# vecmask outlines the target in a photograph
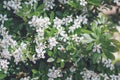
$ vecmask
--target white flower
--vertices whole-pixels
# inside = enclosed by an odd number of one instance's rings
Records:
[[[111,80],[118,80],[116,75],[112,74],[114,75],[110,75]]]
[[[14,11],[14,13],[18,12],[20,8],[21,9],[22,8],[21,4],[21,0],[11,0],[7,2],[4,2],[4,6],[3,7],[8,9],[9,11],[10,9],[11,7]]]
[[[60,26],[61,27],[62,24],[63,26],[63,20],[60,19],[56,17],[55,18],[53,21],[54,21],[54,25],[53,26],[57,28],[58,30]]]
[[[14,13],[18,12],[20,8],[21,9],[22,8],[21,3],[22,2],[14,2],[13,6],[12,4],[12,8],[14,11]]]
[[[46,48],[45,44],[41,43],[41,40],[45,39],[44,38],[44,29],[47,28],[48,28],[48,27],[51,23],[50,24],[50,19],[48,17],[44,17],[44,19],[42,16],[38,17],[37,16],[33,16],[32,20],[27,23],[31,24],[29,25],[35,27],[36,29],[37,34],[35,38],[36,46],[35,51],[36,49],[37,54],[38,55],[36,55],[38,59],[43,58],[45,58],[44,54],[46,53],[45,48]]]
[[[87,20],[86,15],[82,16],[81,14],[80,16],[76,16],[76,19],[74,19],[73,25],[69,27],[69,32],[68,30],[69,34],[71,31],[73,33],[75,29],[81,28],[81,24],[87,24],[88,18]]]
[[[14,61],[17,65],[20,61],[24,61],[24,60],[23,56],[25,51],[27,51],[27,44],[22,42],[19,46],[18,44],[13,47],[14,50],[13,51],[12,56],[14,57]]]
[[[72,25],[74,26],[70,26],[69,28],[69,32],[68,30],[69,34],[71,31],[73,33],[76,28],[76,26]]]
[[[16,49],[13,53],[14,61],[17,65],[19,63],[17,62],[23,61],[23,57],[22,59],[23,55],[23,53],[21,49],[22,48],[20,48]]]
[[[75,35],[72,35],[72,40],[78,43],[79,42],[79,38],[77,34],[73,34]]]
[[[36,29],[43,28],[41,29],[48,28],[48,25],[52,24],[50,23],[50,19],[48,17],[44,17],[44,19],[41,15],[39,18],[37,16],[33,16],[31,21],[27,22],[31,25],[30,26],[36,27]]]
[[[41,49],[39,50],[40,49],[36,49],[37,55],[37,56],[40,60],[40,58],[45,58],[45,55],[44,55],[46,51]],[[38,53],[38,51],[39,51],[39,52]]]
[[[64,24],[67,25],[73,21],[72,16],[67,16],[67,17],[62,19]]]
[[[58,43],[55,38],[56,37],[51,37],[51,39],[50,37],[48,41],[49,45],[48,46],[50,50],[52,50],[54,46],[55,47]]]
[[[7,1],[3,1],[3,8],[7,8],[5,9],[10,10],[10,7]]]
[[[27,23],[31,25],[29,26],[34,26],[35,27],[37,23],[36,24],[36,20],[39,18],[37,16],[33,16],[31,21],[30,21]]]
[[[54,5],[55,7],[54,0],[43,0],[43,2],[45,5],[45,6],[44,10],[48,10],[53,9]]]
[[[70,72],[75,72],[76,70],[75,66],[71,66],[70,68]]]
[[[85,0],[80,0],[80,5],[85,6],[87,3]]]
[[[57,34],[61,36],[59,38],[65,42],[68,38],[68,36],[64,30],[64,28],[60,26],[59,27],[57,26],[58,31]]]
[[[8,20],[7,15],[4,15],[0,14],[0,20],[2,23],[3,25],[5,20],[6,22]]]
[[[39,45],[38,43],[35,49],[36,50],[38,59],[43,58],[45,58],[44,54],[47,52],[44,50],[46,48],[44,44],[43,43],[39,43]]]
[[[101,50],[102,49],[101,44],[96,45],[98,44],[94,44],[93,48],[93,52],[101,53],[100,49]]]
[[[74,19],[74,24],[73,25],[69,27],[69,32],[68,30],[69,34],[71,31],[73,33],[75,29],[80,28],[81,28],[82,18],[81,14],[80,16],[76,16],[76,19]]]
[[[39,29],[36,29],[37,34],[38,32],[38,36],[36,38],[38,37],[39,40],[40,38],[44,37],[44,29],[40,28],[38,28]]]
[[[111,60],[110,59],[106,59],[104,58],[103,57],[102,62],[104,65],[102,66],[106,66],[104,67],[111,69],[109,70],[113,70],[115,68],[114,65],[113,65]]]
[[[64,76],[63,75],[62,76],[61,71],[58,67],[58,69],[55,69],[55,67],[52,67],[52,69],[49,69],[48,74],[47,74],[49,78],[49,80],[54,80],[56,78]]]
[[[5,59],[0,59],[0,68],[6,71],[7,71],[9,67],[8,66],[9,62]]]
[[[82,22],[83,24],[87,24],[88,20],[86,17],[86,16],[85,14],[82,18],[83,21]]]
[[[81,19],[83,19],[81,15],[80,16],[76,16],[76,19],[74,19],[74,26],[76,26],[76,28],[81,28],[81,24],[83,20]]]
[[[3,35],[3,38],[0,43],[0,46],[5,49],[7,49],[10,45],[12,48],[15,44],[16,46],[16,41],[13,40],[11,35],[8,35],[8,31],[6,31],[6,28],[2,26],[1,28],[0,26],[0,32],[2,37]]]
[[[11,59],[11,55],[12,56],[8,50],[9,49],[3,49],[1,53],[1,55],[2,57],[7,59]]]
[[[65,42],[68,40],[68,35],[64,32],[66,31],[61,31],[60,35],[61,37],[59,38]]]
[[[85,70],[80,73],[82,76],[83,80],[100,80],[100,76],[101,78],[100,74],[95,73],[95,72],[90,70],[84,69]]]

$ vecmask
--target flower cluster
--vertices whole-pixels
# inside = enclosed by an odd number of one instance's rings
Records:
[[[112,74],[114,75],[110,75],[111,80],[119,80],[120,78],[120,74],[116,75]]]
[[[86,15],[82,16],[83,15],[77,16],[76,15],[76,20],[75,18],[73,22],[75,23],[73,25],[69,27],[69,32],[72,32],[73,33],[75,29],[80,28],[81,28],[81,24],[87,24],[88,18],[87,20]]]
[[[48,1],[50,0],[44,0],[44,2],[42,2],[46,5],[45,6],[44,10],[48,10],[53,9],[54,5],[55,7],[54,0]]]
[[[120,74],[116,75],[112,74],[114,75],[110,75],[110,77],[106,74],[99,73],[99,74],[94,72],[94,71],[89,70],[85,69],[83,69],[85,70],[81,72],[80,75],[82,75],[83,80],[101,80],[101,78],[102,76],[104,80],[119,80]]]
[[[24,63],[24,61],[23,57],[25,53],[23,52],[27,50],[27,44],[23,43],[19,44],[21,45],[17,45],[15,46],[13,52],[12,50],[13,54],[12,52],[14,58],[14,62],[17,64],[21,61],[23,61]]]
[[[103,59],[102,62],[106,68],[110,68],[110,70],[113,70],[114,69],[114,65],[113,65],[111,60],[109,59]]]
[[[33,55],[33,57],[32,61],[35,62],[35,60],[42,58],[45,58],[44,53],[45,55],[46,50],[45,52],[46,45],[45,47],[45,42],[42,43],[41,41],[44,39],[44,29],[49,28],[47,27],[51,24],[48,17],[43,18],[41,17],[39,18],[35,16],[34,15],[31,21],[29,21],[29,23],[30,25],[34,27],[35,27],[37,34],[35,39],[36,45],[36,49],[35,49],[37,53],[37,58],[35,57],[36,55]],[[53,44],[52,42],[52,44],[50,43],[52,46]],[[54,46],[55,46],[55,45],[54,44]]]
[[[51,70],[50,68],[49,71],[47,75],[48,75],[49,79],[47,80],[53,80],[58,77],[62,77],[61,70],[59,68],[57,69],[56,70],[54,66]]]
[[[95,71],[89,71],[91,70],[84,69],[84,71],[80,73],[82,76],[83,80],[100,80],[100,75],[94,72]]]
[[[20,11],[18,10],[22,8],[21,4],[21,0],[12,0],[10,1],[4,1],[3,4],[4,2],[3,8],[6,8],[8,10],[13,9],[15,14],[16,12]]]
[[[9,67],[8,68],[9,62],[5,59],[0,59],[0,69],[4,70],[6,73],[7,71]]]
[[[56,46],[58,43],[54,37],[50,38],[49,37],[48,43],[49,41],[49,45],[48,46],[51,51],[55,45]]]
[[[7,32],[5,27],[0,27],[0,32],[2,37],[3,35],[3,39],[0,39],[0,48],[1,48],[0,52],[1,58],[4,58],[10,60],[12,55],[9,50],[9,48],[11,45],[14,46],[17,44],[16,41],[13,40],[11,35],[8,35],[8,32]]]
[[[37,0],[28,0],[30,1],[24,3],[27,5],[31,5],[31,7],[35,4],[33,3],[37,3]]]

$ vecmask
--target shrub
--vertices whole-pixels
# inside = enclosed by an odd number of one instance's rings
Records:
[[[119,72],[120,72],[119,64],[116,63],[114,53],[120,51],[120,42],[119,36],[113,36],[115,32],[119,35],[120,30],[119,23],[119,10],[118,6],[119,2],[118,0],[64,0],[8,0],[2,0],[0,6],[0,64],[0,79],[3,80],[119,80],[120,76]],[[111,12],[106,13],[104,8],[107,8],[109,12],[111,10],[108,8],[112,6],[112,10],[115,7],[116,12],[110,13]]]

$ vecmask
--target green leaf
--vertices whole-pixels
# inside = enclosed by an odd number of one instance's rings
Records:
[[[102,55],[98,53],[94,53],[92,57],[92,61],[94,65],[97,61],[101,56]]]
[[[112,46],[107,46],[107,50],[109,50],[109,52],[115,52],[120,51],[116,48],[118,47]]]
[[[115,57],[112,53],[108,52],[104,54],[106,55],[106,57],[110,59],[115,60]]]
[[[92,49],[93,45],[93,43],[92,43],[88,44],[88,45],[86,49],[87,51],[88,49],[88,51]]]
[[[60,63],[61,61],[61,59],[59,57],[57,60],[57,63]]]
[[[48,50],[48,55],[51,56],[52,56],[53,52],[49,51]]]
[[[0,71],[0,80],[4,79],[6,76],[6,74],[2,71]]]
[[[98,6],[100,5],[101,0],[88,0],[88,3]]]
[[[92,32],[92,31],[85,29],[81,29],[81,32],[84,33],[91,34]]]
[[[65,48],[68,50],[72,50],[74,48],[70,45],[69,45]]]
[[[37,70],[33,69],[32,68],[32,73],[35,74],[38,72]]]
[[[61,18],[63,17],[63,13],[59,11],[56,11],[56,15]]]
[[[81,28],[78,28],[74,30],[74,34],[81,34],[82,32],[81,33]]]
[[[99,71],[103,70],[103,68],[101,64],[99,66],[98,64],[97,70]]]
[[[54,12],[52,11],[50,15],[50,20],[53,21],[54,17]]]
[[[62,62],[60,64],[62,69],[63,67],[64,69],[65,64],[66,63]]]
[[[120,48],[120,42],[114,39],[111,40],[114,45],[119,48]]]
[[[68,4],[72,7],[76,7],[76,3],[72,1],[68,1],[70,2]]]
[[[41,4],[37,9],[38,12],[39,10],[39,12],[43,11],[44,5],[45,4]]]
[[[44,31],[45,35],[43,36],[47,38],[50,37],[50,33],[51,35],[50,30],[49,32],[46,28]]]

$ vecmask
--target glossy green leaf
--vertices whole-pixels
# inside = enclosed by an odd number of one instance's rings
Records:
[[[98,6],[100,5],[101,0],[88,0],[88,3]]]
[[[62,62],[60,64],[62,69],[63,67],[64,69],[65,64],[66,63]]]
[[[52,11],[50,15],[50,19],[52,22],[54,18],[54,14],[55,15],[53,11]]]
[[[0,80],[3,80],[6,76],[6,74],[4,72],[0,71]]]
[[[101,55],[100,53],[94,53],[92,57],[92,60],[93,64],[97,63],[98,59],[102,56]]]
[[[86,49],[87,50],[92,50],[93,44],[94,43],[90,43],[90,45],[89,43]]]
[[[113,60],[115,59],[115,56],[111,53],[110,52],[106,52],[105,54],[107,58],[109,58]]]

